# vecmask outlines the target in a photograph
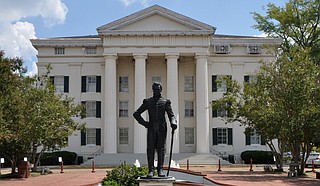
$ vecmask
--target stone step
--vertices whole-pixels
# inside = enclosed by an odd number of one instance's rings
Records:
[[[85,165],[90,165],[92,164],[92,160],[94,160],[95,165],[108,166],[115,166],[119,165],[125,161],[128,164],[133,164],[138,160],[141,166],[146,166],[147,164],[147,158],[146,153],[120,153],[116,154],[101,154],[94,157],[94,158],[87,161],[82,164]],[[192,165],[202,164],[203,165],[217,165],[219,162],[219,158],[221,163],[222,164],[230,164],[229,162],[222,159],[219,156],[211,154],[187,153],[174,153],[172,156],[172,160],[181,165],[183,165],[187,164],[187,160],[189,160],[189,164]],[[169,154],[165,154],[165,165],[167,165],[169,160]]]

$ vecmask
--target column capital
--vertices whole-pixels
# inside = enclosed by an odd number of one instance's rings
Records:
[[[133,53],[133,57],[135,60],[140,59],[145,59],[143,60],[147,59],[148,55],[147,57],[147,53]]]
[[[175,58],[178,59],[180,55],[179,53],[165,53],[165,58],[167,59],[171,58]]]
[[[202,59],[203,58],[208,59],[209,55],[208,53],[196,53],[195,58],[196,59]]]
[[[118,57],[117,53],[103,53],[103,57],[106,59],[114,59],[114,60],[118,59]]]

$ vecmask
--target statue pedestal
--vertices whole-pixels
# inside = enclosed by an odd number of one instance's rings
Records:
[[[175,182],[175,178],[173,177],[154,177],[150,178],[146,177],[140,177],[138,178],[139,186],[173,186],[173,182]]]

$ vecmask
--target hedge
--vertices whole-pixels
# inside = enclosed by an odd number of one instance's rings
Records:
[[[241,157],[245,164],[250,164],[250,161],[252,157],[253,164],[274,164],[274,160],[273,155],[271,151],[245,151],[241,153]]]
[[[72,165],[76,164],[76,162],[77,154],[73,152],[65,151],[56,151],[58,152],[46,153],[45,153],[41,156],[40,161],[40,165],[59,165],[58,158],[61,157],[63,157],[62,158],[64,165]]]

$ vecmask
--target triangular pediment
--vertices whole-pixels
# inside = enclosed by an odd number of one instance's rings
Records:
[[[155,5],[150,7],[115,21],[97,28],[99,35],[160,35],[164,34],[169,35],[211,35],[215,32],[215,28],[211,26],[185,16],[164,8],[158,5]]]

